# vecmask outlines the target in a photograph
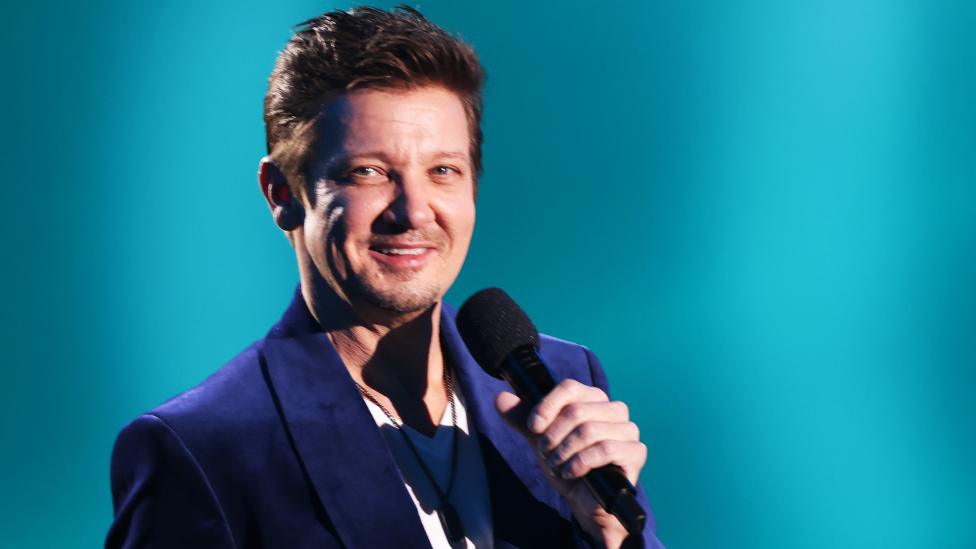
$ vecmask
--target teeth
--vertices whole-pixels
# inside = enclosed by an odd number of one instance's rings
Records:
[[[419,255],[423,254],[426,250],[426,248],[382,248],[378,250],[381,253],[389,255]]]

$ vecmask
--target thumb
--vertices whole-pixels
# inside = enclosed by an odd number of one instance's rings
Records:
[[[531,434],[527,428],[527,419],[531,409],[517,396],[511,392],[503,391],[498,394],[495,400],[495,406],[499,413],[511,427],[518,431],[524,436],[531,437]]]

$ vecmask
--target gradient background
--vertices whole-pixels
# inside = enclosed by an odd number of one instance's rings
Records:
[[[429,2],[418,5],[430,18],[475,44],[488,70],[484,178],[474,247],[450,298],[456,305],[482,286],[507,288],[545,332],[589,345],[602,358],[618,398],[629,402],[652,454],[643,478],[656,511],[661,539],[674,548],[976,547],[976,288],[976,7],[970,2],[884,1],[732,2],[626,2],[599,8],[588,2]],[[2,156],[5,169],[3,350],[0,538],[4,547],[96,547],[112,520],[107,464],[114,435],[128,420],[199,381],[267,330],[284,309],[297,279],[293,253],[272,222],[255,184],[256,163],[263,152],[261,105],[266,79],[292,25],[335,4],[309,1],[97,2],[22,2],[5,7]]]

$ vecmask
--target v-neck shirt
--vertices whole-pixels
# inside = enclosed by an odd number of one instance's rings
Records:
[[[440,505],[440,498],[414,454],[403,439],[403,434],[408,436],[442,491],[448,488],[453,456],[453,433],[450,403],[445,409],[434,435],[430,438],[406,425],[402,426],[404,433],[397,433],[397,428],[376,403],[364,398],[365,403],[380,430],[397,464],[406,488],[417,509],[418,514],[433,549],[450,549],[451,545],[447,539],[436,510]],[[455,386],[453,396],[457,417],[458,451],[455,478],[449,500],[457,511],[463,526],[466,548],[493,548],[490,498],[486,476],[477,435],[467,417],[463,396]]]

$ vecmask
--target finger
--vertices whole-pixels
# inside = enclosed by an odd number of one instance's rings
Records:
[[[629,410],[625,403],[618,401],[612,402],[574,402],[564,406],[539,439],[539,449],[544,453],[548,452],[560,444],[567,435],[583,423],[591,421],[625,423],[629,421]]]
[[[511,392],[503,391],[495,398],[495,405],[500,414],[509,425],[527,437],[532,436],[526,427],[526,418],[528,417],[530,410],[529,406],[522,402],[520,398]]]
[[[585,385],[575,380],[569,379],[560,383],[536,405],[527,423],[529,430],[534,433],[543,433],[552,421],[556,418],[563,407],[572,402],[604,402],[609,399],[604,392],[597,388]]]
[[[609,422],[591,421],[580,424],[574,429],[546,456],[548,464],[553,468],[561,465],[574,455],[583,450],[603,440],[610,440],[626,442],[634,442],[639,440],[639,428],[634,422]]]
[[[614,464],[621,467],[627,477],[632,483],[636,483],[641,469],[646,461],[647,453],[647,447],[639,441],[621,441],[603,440],[586,448],[572,456],[560,469],[560,475],[565,479],[573,479],[581,477],[593,469],[610,464]]]

